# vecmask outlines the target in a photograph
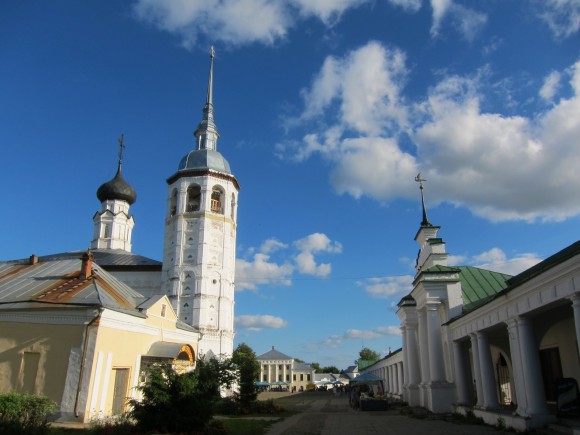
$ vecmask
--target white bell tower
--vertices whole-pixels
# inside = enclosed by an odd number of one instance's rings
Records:
[[[213,71],[214,51],[212,46],[210,58],[210,67],[207,94],[202,120],[195,131],[196,147],[182,158],[176,173],[167,180],[169,185],[165,229],[162,277],[162,290],[172,301],[173,307],[182,321],[198,329],[202,333],[198,348],[200,355],[231,355],[233,351],[234,326],[234,282],[238,194],[239,186],[226,160],[216,149],[219,135],[213,120]]]

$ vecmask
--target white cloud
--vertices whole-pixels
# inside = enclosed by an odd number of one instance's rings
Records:
[[[405,107],[401,104],[400,91],[407,73],[404,54],[399,49],[387,49],[377,42],[372,41],[356,50],[349,52],[344,58],[340,59],[330,56],[325,60],[320,71],[315,77],[309,90],[301,91],[306,107],[300,119],[306,120],[323,114],[330,108],[333,102],[338,102],[338,118],[343,129],[351,129],[364,134],[375,135],[394,128],[398,129],[405,124],[407,115]]]
[[[314,16],[318,18],[327,25],[334,25],[340,18],[344,12],[348,9],[356,7],[368,2],[370,0],[291,0],[291,3],[298,7],[299,13],[304,16]]]
[[[291,285],[290,277],[293,271],[293,266],[287,263],[279,264],[269,261],[271,256],[261,253],[256,253],[253,257],[252,261],[248,261],[240,258],[236,259],[235,288],[239,291],[247,289],[252,290],[256,290],[259,285],[271,284],[278,285]]]
[[[482,13],[453,2],[453,0],[431,0],[431,5],[433,10],[431,32],[432,37],[436,37],[439,35],[443,20],[448,16],[455,29],[467,40],[472,42],[481,30],[487,21],[487,16]]]
[[[138,0],[134,7],[135,14],[138,19],[152,24],[162,30],[179,35],[185,47],[190,48],[195,45],[199,37],[203,36],[213,41],[220,41],[233,45],[240,45],[257,42],[269,45],[280,39],[284,38],[288,30],[293,25],[293,18],[287,7],[286,3],[278,0],[174,0],[170,1],[160,0]]]
[[[552,71],[544,80],[544,82],[539,92],[539,94],[542,98],[548,102],[552,102],[553,99],[557,92],[558,88],[560,84],[561,74],[556,71]]]
[[[399,298],[409,293],[412,289],[413,276],[409,275],[404,276],[382,277],[368,279],[357,284],[364,287],[366,292],[372,296],[379,298]]]
[[[236,329],[247,329],[253,331],[260,331],[263,329],[277,329],[284,328],[289,324],[284,319],[270,315],[243,315],[235,318],[235,323]]]
[[[500,248],[494,247],[481,253],[470,257],[465,256],[452,259],[448,258],[448,265],[470,265],[484,269],[511,275],[516,275],[540,262],[542,259],[533,253],[524,253],[516,255],[512,258],[508,258],[504,251]],[[460,259],[459,262],[454,260]]]
[[[325,234],[315,233],[295,242],[294,245],[301,251],[294,257],[298,273],[321,277],[325,277],[329,275],[331,271],[331,265],[328,263],[317,264],[314,253],[339,253],[343,250],[340,243],[331,241]]]
[[[519,220],[561,220],[580,214],[580,170],[580,155],[577,151],[577,139],[580,133],[580,61],[565,71],[555,72],[538,93],[552,98],[553,104],[542,111],[526,116],[482,111],[483,96],[480,90],[494,87],[486,68],[471,77],[446,76],[430,89],[424,100],[412,105],[401,97],[407,74],[403,53],[372,42],[340,58],[329,57],[313,81],[311,88],[303,91],[304,111],[297,121],[302,126],[311,129],[304,135],[303,144],[296,146],[295,158],[302,161],[316,152],[332,164],[330,182],[337,192],[358,198],[365,195],[382,202],[402,197],[416,197],[415,175],[420,171],[429,182],[428,199],[432,205],[445,202],[470,209],[474,214],[492,221]],[[362,71],[368,63],[373,79],[372,89],[379,89],[380,98],[369,88],[362,86],[355,98],[348,90],[356,81],[348,71]],[[557,73],[561,78],[570,76],[568,97],[557,99],[555,88]],[[412,147],[402,145],[407,135],[412,141]],[[564,80],[560,80],[560,88],[567,85]]]
[[[422,3],[422,0],[388,0],[388,2],[396,6],[398,6],[410,12],[414,12],[418,11],[421,7]]]
[[[342,247],[340,243],[332,240],[322,233],[313,233],[288,245],[274,238],[265,240],[257,251],[254,247],[247,250],[250,260],[243,258],[236,258],[236,271],[235,286],[236,290],[257,290],[260,285],[281,285],[290,286],[292,282],[292,275],[296,272],[306,275],[324,278],[330,274],[332,268],[330,263],[318,263],[315,255],[324,254],[333,254],[342,252]],[[272,258],[278,252],[282,258],[278,260]],[[295,252],[289,253],[290,245]],[[292,258],[292,262],[286,258]]]
[[[580,30],[580,0],[536,0],[535,3],[538,9],[538,13],[541,19],[545,21],[556,37],[561,38],[565,38],[571,36]]]

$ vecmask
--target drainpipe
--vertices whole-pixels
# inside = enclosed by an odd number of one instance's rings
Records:
[[[99,307],[97,315],[88,323],[85,328],[83,348],[82,350],[81,367],[77,387],[77,391],[75,400],[74,411],[75,418],[79,418],[79,413],[78,408],[79,400],[82,387],[82,380],[84,373],[86,356],[87,352],[87,346],[89,335],[89,327],[93,326],[100,318],[105,308]]]

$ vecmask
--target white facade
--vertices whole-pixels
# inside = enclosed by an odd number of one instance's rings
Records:
[[[399,400],[403,400],[403,387],[405,380],[404,374],[403,353],[402,348],[393,352],[365,369],[363,373],[370,373],[382,379],[384,388],[384,395],[388,398]]]
[[[200,354],[204,354],[211,350],[215,355],[224,354],[231,355],[233,351],[234,291],[237,189],[233,181],[212,175],[180,178],[170,185],[166,223],[162,278],[164,291],[170,298],[175,311],[181,320],[199,329],[203,335],[199,347]],[[193,189],[199,190],[199,203],[193,208],[192,203]],[[212,198],[212,192],[220,191],[219,204]]]
[[[130,205],[127,201],[115,199],[110,201],[109,199],[102,202],[102,209],[94,215],[93,219],[94,225],[94,235],[91,244],[91,249],[118,249],[130,252],[132,247],[131,242],[132,232],[134,225],[134,221],[133,217],[129,212]]]
[[[565,378],[580,381],[580,370],[578,345],[580,336],[580,241],[515,277],[463,266],[447,267],[445,245],[437,235],[439,229],[424,221],[416,237],[420,250],[417,261],[417,272],[411,293],[400,301],[397,313],[401,321],[403,344],[402,353],[402,398],[412,406],[423,406],[434,412],[473,412],[490,424],[498,424],[499,417],[506,426],[523,431],[555,421],[559,404],[555,386],[558,379]],[[399,381],[398,371],[393,371],[385,377]]]

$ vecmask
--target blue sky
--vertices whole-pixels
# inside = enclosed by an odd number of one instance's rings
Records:
[[[247,342],[259,355],[274,347],[301,360],[344,368],[353,362],[362,346],[381,352],[402,345],[395,304],[410,291],[417,246],[413,239],[421,221],[420,197],[415,175],[422,172],[430,221],[441,229],[452,264],[474,265],[514,274],[578,240],[580,200],[580,0],[489,0],[485,2],[450,0],[187,0],[63,1],[7,1],[0,3],[0,183],[2,190],[0,260],[87,248],[92,237],[92,216],[100,207],[95,190],[115,174],[118,136],[125,134],[124,176],[137,190],[133,252],[161,260],[167,179],[194,144],[192,134],[200,119],[206,89],[210,44],[216,45],[214,93],[215,119],[220,135],[218,150],[227,158],[240,185],[237,243],[236,343]]]

